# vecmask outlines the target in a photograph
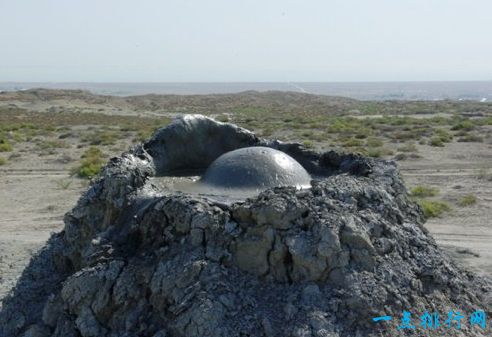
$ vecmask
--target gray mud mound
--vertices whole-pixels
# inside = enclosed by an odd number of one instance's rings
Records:
[[[247,336],[307,337],[312,336],[391,336],[408,334],[396,327],[404,309],[413,313],[440,312],[442,318],[450,309],[468,313],[481,308],[490,316],[490,283],[460,269],[442,253],[424,227],[421,210],[410,200],[394,163],[355,155],[343,155],[332,151],[321,153],[306,150],[302,146],[259,139],[249,131],[200,116],[186,116],[157,132],[150,141],[110,161],[99,178],[66,216],[64,231],[54,235],[26,269],[16,287],[4,301],[0,317],[0,336],[55,336],[59,337],[92,336],[206,337]],[[214,160],[226,152],[249,146],[269,147],[293,156],[314,178],[309,189],[299,190],[292,187],[270,188],[245,201],[219,202],[197,195],[165,191],[152,184],[150,177],[196,174],[201,175]],[[485,336],[482,329],[463,322],[461,330],[449,328],[442,322],[438,330],[422,330],[418,325],[410,334],[418,336]],[[373,323],[372,317],[391,315],[394,321]]]

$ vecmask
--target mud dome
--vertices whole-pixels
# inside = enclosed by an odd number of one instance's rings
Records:
[[[300,188],[308,188],[310,185],[311,177],[303,167],[291,157],[283,152],[267,147],[256,146],[239,149],[223,154],[212,163],[205,173],[201,181],[202,184],[209,185],[216,188],[235,189],[245,189],[264,190],[268,188],[284,186],[292,186]]]
[[[26,269],[16,287],[4,301],[0,317],[0,336],[131,336],[168,337],[285,336],[301,337],[407,335],[395,328],[404,309],[412,312],[415,318],[426,310],[444,315],[451,309],[469,313],[481,308],[491,315],[490,283],[458,267],[442,253],[424,227],[421,210],[409,200],[395,163],[329,151],[322,153],[308,150],[299,145],[261,139],[244,129],[200,116],[185,116],[159,131],[146,143],[110,161],[98,179],[65,217],[65,230],[54,235]],[[275,187],[241,202],[223,203],[199,195],[166,191],[152,182],[156,177],[202,175],[214,160],[226,152],[252,146],[261,146],[281,151],[295,159],[314,178],[311,189],[299,190],[293,187]],[[422,330],[416,321],[415,336],[478,336],[487,335],[479,328],[464,324],[461,329],[450,332],[444,323],[438,330]],[[376,325],[370,318],[383,315],[394,316],[394,321]]]

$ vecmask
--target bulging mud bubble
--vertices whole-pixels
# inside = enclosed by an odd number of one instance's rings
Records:
[[[212,163],[205,173],[202,179],[202,183],[208,185],[218,188],[233,189],[246,189],[263,190],[269,188],[281,186],[295,186],[299,188],[306,188],[310,186],[311,177],[303,167],[291,157],[283,152],[271,148],[258,146],[239,149],[223,154]]]
[[[281,151],[262,146],[254,146],[242,148],[225,153],[213,161],[206,170],[202,177],[198,176],[162,177],[151,179],[155,184],[168,192],[181,192],[226,203],[230,203],[243,200],[269,188],[285,186],[291,186],[300,189],[310,188],[311,175],[295,159]]]
[[[217,122],[204,116],[188,115],[157,131],[149,141],[110,161],[100,176],[65,217],[64,231],[53,235],[45,246],[33,259],[8,297],[4,299],[0,315],[0,336],[77,337],[101,336],[202,337],[276,336],[281,337],[406,335],[406,329],[397,329],[404,310],[412,314],[415,336],[442,336],[452,331],[453,336],[482,336],[488,333],[464,319],[459,330],[444,323],[450,309],[468,315],[479,309],[491,315],[490,282],[459,267],[443,253],[426,230],[420,208],[409,198],[395,163],[352,154],[311,151],[298,144],[258,138],[254,133],[231,124]],[[241,189],[253,179],[259,191],[245,198],[231,198],[226,202],[195,190],[196,186],[216,185],[225,190]],[[426,311],[440,313],[441,325],[438,329],[423,329],[418,318]],[[292,164],[296,169],[287,171],[288,183],[282,184],[271,175]],[[391,315],[392,320],[375,323],[371,318]],[[175,188],[181,183],[189,184],[190,190]],[[310,180],[310,188],[297,188]]]

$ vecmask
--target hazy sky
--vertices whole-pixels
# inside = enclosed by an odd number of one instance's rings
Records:
[[[173,1],[161,0],[0,0],[0,81],[157,81],[364,81],[419,80],[492,80],[492,0],[177,0]]]

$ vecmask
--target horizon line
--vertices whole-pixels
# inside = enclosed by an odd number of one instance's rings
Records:
[[[4,81],[0,80],[0,83],[49,83],[53,84],[58,83],[62,84],[65,83],[80,83],[103,84],[113,83],[144,84],[218,84],[216,83],[225,84],[252,83],[266,83],[264,84],[273,83],[431,83],[454,82],[492,82],[492,78],[487,80],[378,80],[334,81],[298,81],[294,80],[290,81],[221,81],[9,81],[11,80]]]

